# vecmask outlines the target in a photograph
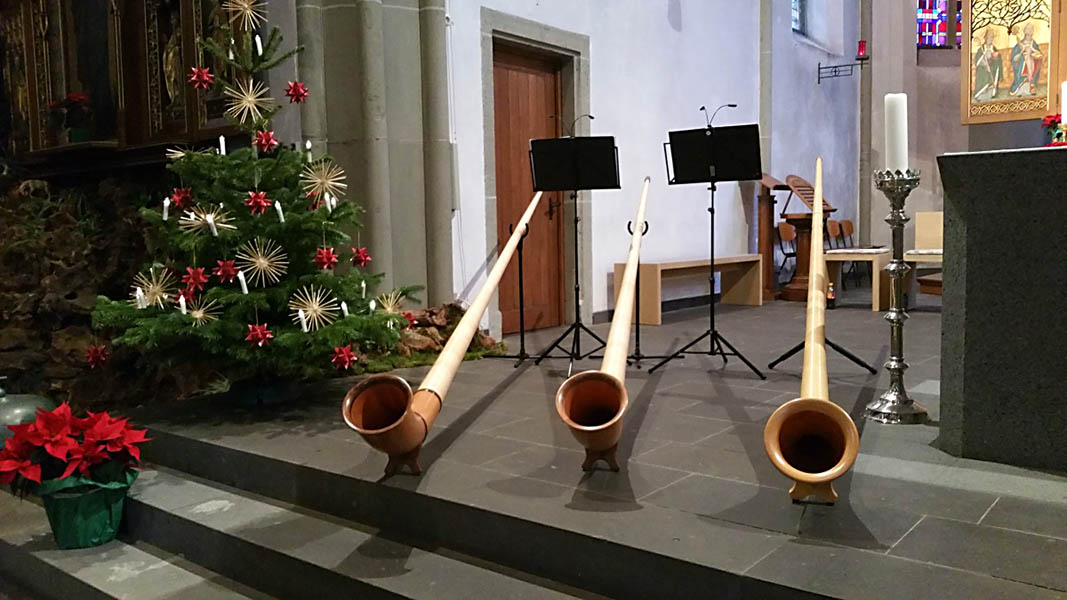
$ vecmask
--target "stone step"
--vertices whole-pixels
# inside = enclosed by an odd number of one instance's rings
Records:
[[[436,548],[445,548],[541,578],[612,598],[703,597],[707,590],[719,590],[721,598],[746,598],[802,600],[833,597],[748,576],[744,568],[767,554],[786,537],[772,531],[706,519],[699,516],[647,504],[636,514],[613,499],[590,494],[574,501],[598,506],[577,521],[552,497],[541,497],[542,487],[504,495],[512,504],[492,507],[470,498],[499,475],[440,459],[423,477],[398,476],[383,482],[330,471],[301,461],[309,449],[282,453],[273,441],[266,444],[275,455],[244,450],[150,426],[153,442],[144,450],[147,461],[224,486],[295,505],[394,534]],[[348,462],[359,462],[359,455],[349,456],[350,447],[324,438],[318,441]],[[717,545],[714,540],[731,538],[729,545]]]
[[[557,584],[510,572],[500,567],[450,553],[416,547],[354,523],[266,499],[169,470],[146,470],[135,485],[126,511],[129,537],[151,543],[269,594],[289,599],[335,597],[438,599],[459,598],[560,599],[593,596],[561,587]]]
[[[117,540],[95,548],[68,550],[61,550],[56,547],[43,508],[29,501],[24,501],[6,493],[0,494],[0,580],[10,580],[22,591],[38,599],[81,600],[124,598],[147,600],[169,598],[187,598],[225,600],[270,597],[169,554],[148,544],[140,543],[132,544]]]

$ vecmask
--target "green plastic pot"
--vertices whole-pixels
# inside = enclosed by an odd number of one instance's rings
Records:
[[[72,476],[62,480],[50,480],[43,482],[35,492],[42,497],[47,515],[57,547],[63,549],[87,548],[105,544],[116,537],[123,513],[125,499],[129,489],[138,474],[136,470],[128,469],[123,480],[106,483],[97,482],[87,478]]]

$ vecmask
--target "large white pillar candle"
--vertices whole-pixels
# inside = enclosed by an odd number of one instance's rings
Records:
[[[1061,123],[1063,118],[1067,117],[1067,81],[1061,82],[1061,91],[1060,95],[1061,103]]]
[[[905,172],[908,168],[908,133],[907,110],[907,95],[903,93],[890,93],[885,95],[884,101],[885,125],[885,166],[887,170]]]

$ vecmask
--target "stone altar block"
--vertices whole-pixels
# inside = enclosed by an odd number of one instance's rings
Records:
[[[941,352],[940,447],[953,455],[1067,472],[1067,250],[1067,148],[1037,148],[1033,149],[941,155],[937,158],[945,191],[944,216],[944,269]]]

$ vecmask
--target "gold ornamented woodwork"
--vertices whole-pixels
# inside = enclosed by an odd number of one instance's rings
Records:
[[[82,149],[114,149],[120,151],[107,161],[121,165],[126,160],[143,164],[154,146],[192,145],[235,132],[223,116],[225,105],[220,85],[206,91],[194,90],[186,81],[190,66],[207,66],[219,74],[225,65],[204,55],[195,43],[200,37],[228,38],[220,29],[230,22],[221,0],[0,0],[0,66],[3,70],[2,104],[7,111],[5,139],[0,141],[16,160],[32,161],[39,166],[50,163],[43,171],[60,172],[78,165],[61,154]],[[69,126],[71,119],[57,104],[70,93],[88,94],[92,117],[78,119],[79,127]]]
[[[1059,86],[1066,72],[1063,44],[1065,24],[1062,14],[1064,0],[964,0],[963,5],[961,76],[961,120],[963,124],[985,123],[1042,118],[1059,110]]]

